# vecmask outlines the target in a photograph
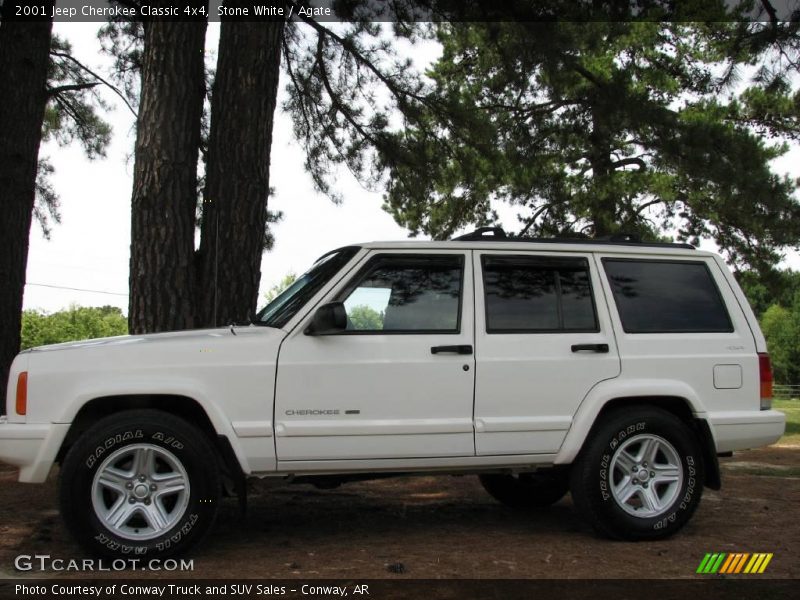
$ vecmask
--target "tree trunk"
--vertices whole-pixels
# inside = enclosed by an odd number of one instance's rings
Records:
[[[611,234],[614,228],[617,203],[619,199],[613,189],[613,174],[614,170],[612,165],[610,133],[603,121],[600,107],[592,106],[592,120],[593,128],[589,135],[591,145],[589,161],[592,168],[592,177],[594,181],[594,188],[600,191],[590,200],[589,211],[589,218],[592,224],[593,236],[597,238]]]
[[[22,306],[28,253],[30,228],[35,199],[35,185],[38,155],[47,96],[47,75],[52,24],[51,18],[33,22],[19,22],[7,19],[5,14],[0,27],[0,239],[2,243],[0,254],[0,399],[5,399],[6,385],[10,365],[19,349]],[[53,0],[39,3],[51,15]]]
[[[137,128],[132,206],[129,319],[131,333],[155,332],[195,327],[193,316],[194,270],[193,264],[195,219],[197,197],[197,168],[201,130],[201,118],[205,90],[204,67],[204,45],[206,25],[204,21],[188,23],[153,21],[146,24],[142,76],[142,87]]]
[[[198,317],[203,325],[216,326],[246,319],[255,311],[261,274],[260,267],[265,241],[269,187],[269,164],[274,114],[276,107],[284,20],[265,23],[233,22],[222,20],[217,69],[211,104],[211,124],[201,232],[201,244],[198,253]]]

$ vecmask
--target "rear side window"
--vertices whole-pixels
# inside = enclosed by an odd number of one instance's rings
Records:
[[[585,259],[515,256],[498,256],[484,255],[482,259],[486,313],[487,333],[500,333],[586,332],[598,330],[596,315],[589,276],[588,263]]]
[[[680,333],[703,332],[732,332],[733,328],[719,291],[707,266],[701,262],[664,261],[628,259],[606,259],[603,264],[611,286],[624,331],[628,333]]]

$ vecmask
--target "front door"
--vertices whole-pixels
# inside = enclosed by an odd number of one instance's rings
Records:
[[[348,319],[346,331],[328,335],[308,335],[303,333],[314,313],[312,309],[285,340],[280,350],[276,394],[276,450],[279,461],[310,461],[474,456],[473,422],[474,346],[473,334],[474,310],[471,259],[469,251],[389,251],[374,251],[364,259],[355,275],[337,285],[322,302],[344,301]]]

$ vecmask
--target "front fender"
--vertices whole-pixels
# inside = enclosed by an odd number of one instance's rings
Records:
[[[59,423],[72,423],[80,409],[90,402],[99,398],[142,395],[175,396],[183,396],[193,399],[202,407],[218,434],[225,435],[234,435],[231,424],[217,404],[208,398],[202,383],[186,378],[153,378],[141,379],[132,377],[128,379],[109,381],[82,381],[78,392],[62,408],[61,412],[52,422]]]

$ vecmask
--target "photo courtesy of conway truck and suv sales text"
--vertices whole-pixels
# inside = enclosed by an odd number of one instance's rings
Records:
[[[764,337],[742,291],[720,257],[685,244],[641,243],[625,235],[607,240],[512,239],[499,229],[483,228],[449,242],[379,242],[349,246],[327,253],[245,326],[103,339],[35,348],[17,355],[10,373],[6,416],[0,422],[0,460],[20,467],[20,482],[43,483],[55,462],[60,464],[60,509],[70,532],[94,555],[157,557],[184,552],[211,528],[223,489],[245,495],[247,477],[277,477],[324,486],[394,474],[473,473],[496,500],[522,510],[549,505],[570,492],[578,512],[603,535],[631,541],[668,537],[685,525],[697,508],[704,487],[720,488],[718,455],[774,443],[784,433],[785,415],[771,409],[772,375]]]

